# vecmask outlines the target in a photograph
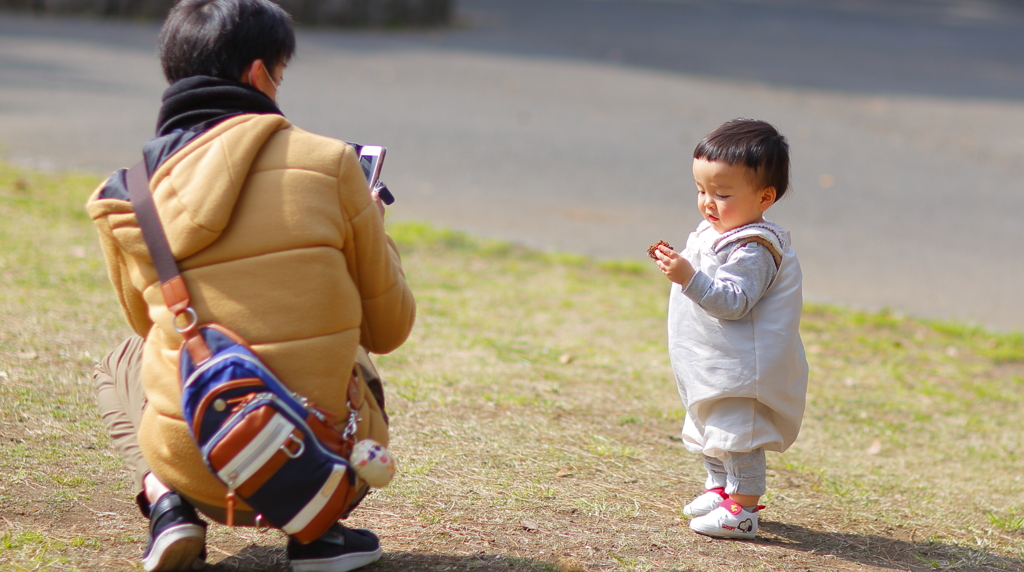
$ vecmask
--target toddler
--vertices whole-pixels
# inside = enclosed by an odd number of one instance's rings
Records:
[[[708,474],[706,491],[683,508],[693,531],[712,537],[754,539],[758,526],[759,499],[766,491],[766,450],[784,452],[797,438],[804,410],[808,368],[798,330],[802,307],[801,270],[787,231],[763,218],[763,213],[784,196],[789,184],[790,161],[787,141],[772,125],[760,120],[740,119],[729,121],[707,135],[695,148],[692,167],[697,190],[697,208],[705,219],[689,237],[681,254],[662,244],[652,251],[658,267],[672,283],[668,316],[668,338],[670,358],[686,413],[682,435],[687,450],[701,453]]]

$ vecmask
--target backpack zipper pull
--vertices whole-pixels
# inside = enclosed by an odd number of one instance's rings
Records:
[[[233,488],[228,488],[225,498],[226,510],[226,525],[230,527],[234,525],[234,511],[236,498]]]

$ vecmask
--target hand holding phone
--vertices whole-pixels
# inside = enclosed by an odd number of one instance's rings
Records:
[[[360,162],[368,181],[370,191],[376,191],[384,204],[389,205],[393,203],[395,199],[387,187],[379,178],[382,165],[386,152],[386,148],[382,146],[370,145],[361,146],[360,153]]]

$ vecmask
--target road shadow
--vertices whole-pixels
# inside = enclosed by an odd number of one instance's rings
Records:
[[[874,95],[900,94],[1020,100],[1024,95],[1024,4],[1013,0],[967,1],[904,0],[658,0],[458,0],[456,25],[451,28],[383,34],[326,32],[330,36],[354,49],[371,47],[382,49],[416,46],[593,61],[661,70],[718,79],[748,81],[784,87],[806,88]]]
[[[7,10],[0,8],[0,35],[9,38],[39,39],[37,38],[71,39],[100,46],[141,51],[152,54],[156,65],[156,40],[162,22],[145,20],[125,19],[106,19],[89,16],[41,15],[15,10]],[[1,53],[0,58],[0,68],[23,65],[24,57],[17,53]]]
[[[905,541],[877,535],[819,531],[796,525],[767,521],[761,523],[759,531],[768,535],[759,537],[757,543],[784,547],[788,549],[820,555],[831,555],[837,558],[860,564],[899,570],[928,570],[943,569],[1024,571],[1024,564],[1018,559],[1007,558],[982,549],[930,541]]]
[[[483,554],[464,556],[441,555],[411,552],[386,551],[380,561],[360,570],[371,572],[406,572],[413,570],[420,572],[466,570],[482,572],[493,572],[513,570],[520,572],[526,570],[551,571],[552,563],[537,560],[505,557],[501,555],[487,555]],[[204,572],[291,572],[284,546],[270,546],[250,545],[234,554],[204,567]]]
[[[750,81],[776,86],[879,95],[904,94],[1008,100],[1024,100],[1024,3],[1014,0],[904,0],[610,0],[458,0],[454,25],[442,28],[375,30],[299,27],[306,39],[354,50],[447,49],[598,62],[660,70],[716,79]],[[88,18],[44,17],[0,10],[0,34],[13,37],[69,37],[99,45],[155,52],[155,39],[160,23]],[[0,54],[0,68],[30,65],[16,54]]]

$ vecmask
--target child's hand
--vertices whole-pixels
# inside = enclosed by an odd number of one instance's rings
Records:
[[[685,288],[695,273],[695,271],[690,263],[679,253],[665,246],[659,246],[655,253],[656,258],[655,263],[667,278],[673,282],[679,284]]]

